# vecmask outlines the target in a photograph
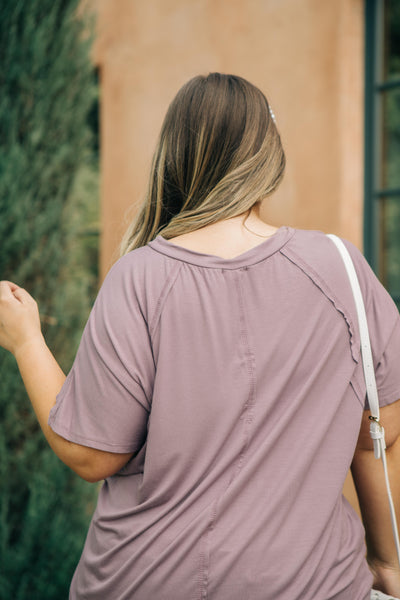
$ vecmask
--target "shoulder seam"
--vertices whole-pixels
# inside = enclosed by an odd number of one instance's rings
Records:
[[[285,251],[283,247],[280,252],[291,262],[301,270],[325,296],[333,305],[338,312],[342,315],[348,327],[350,338],[350,348],[353,359],[357,364],[360,358],[359,351],[355,338],[355,332],[358,331],[354,326],[353,321],[336,295],[323,277],[318,274],[310,264],[301,257],[293,250]],[[293,258],[289,255],[292,254]]]
[[[182,262],[176,261],[174,267],[164,283],[161,292],[157,301],[155,310],[151,321],[149,324],[149,332],[152,339],[157,326],[158,325],[162,310],[167,297],[182,267]]]

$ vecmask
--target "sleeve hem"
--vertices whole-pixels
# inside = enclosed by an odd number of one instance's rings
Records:
[[[399,313],[398,317],[395,322],[389,336],[378,360],[377,361],[377,366],[382,361],[382,357],[383,357],[388,346],[392,337],[393,337],[397,324],[397,323],[400,319],[400,315]]]
[[[117,453],[128,453],[137,451],[137,446],[131,443],[123,444],[114,444],[102,441],[94,440],[91,439],[72,432],[68,428],[56,423],[54,418],[50,417],[48,421],[48,424],[53,431],[65,439],[74,443],[100,450]]]
[[[395,402],[400,399],[400,390],[397,390],[396,393],[389,394],[384,397],[379,397],[379,404],[380,408],[391,404]]]

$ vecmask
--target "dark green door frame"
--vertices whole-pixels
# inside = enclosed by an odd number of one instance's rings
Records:
[[[365,134],[364,175],[364,215],[363,238],[364,254],[373,269],[382,280],[387,279],[389,265],[393,265],[393,259],[397,260],[398,246],[387,246],[387,221],[385,215],[385,208],[390,201],[396,203],[400,198],[400,188],[397,184],[398,178],[395,182],[383,175],[387,162],[386,147],[388,131],[388,114],[384,98],[400,89],[400,80],[397,66],[392,74],[389,64],[392,55],[391,36],[394,32],[389,28],[394,22],[398,28],[398,18],[392,22],[393,0],[365,0],[365,113],[364,130]],[[400,303],[399,282],[393,284],[397,289],[389,290],[398,304]],[[395,50],[396,58],[399,54],[398,46]]]

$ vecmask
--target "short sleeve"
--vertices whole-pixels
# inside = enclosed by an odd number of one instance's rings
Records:
[[[119,453],[138,451],[145,441],[154,375],[154,363],[147,323],[139,303],[133,274],[134,264],[124,256],[110,270],[100,290],[84,330],[73,365],[50,413],[48,423],[56,433],[72,442],[102,450]]]
[[[352,257],[359,279],[365,304],[377,385],[379,402],[380,406],[385,406],[400,399],[400,316],[396,305],[392,298],[375,274],[366,260],[359,250],[348,241],[344,241]],[[365,408],[369,407],[366,399]]]
[[[400,399],[400,317],[398,317],[395,324],[386,346],[377,365],[376,372],[376,377],[379,401],[380,406],[385,406],[394,402]]]

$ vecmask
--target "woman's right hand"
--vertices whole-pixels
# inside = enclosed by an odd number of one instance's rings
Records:
[[[32,341],[42,337],[39,313],[37,303],[27,291],[12,282],[6,281],[0,281],[0,346],[11,352],[15,356],[18,351],[24,346]]]

